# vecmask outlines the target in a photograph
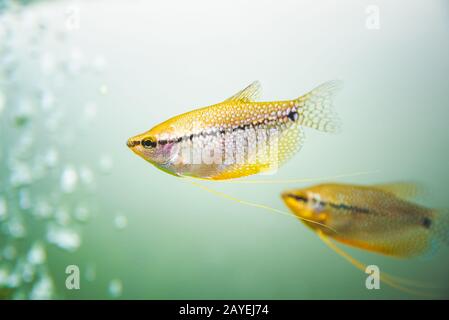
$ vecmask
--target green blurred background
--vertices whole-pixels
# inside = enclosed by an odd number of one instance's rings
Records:
[[[342,79],[346,85],[336,100],[336,108],[343,121],[343,133],[335,135],[306,130],[307,140],[299,154],[276,174],[261,179],[293,179],[323,177],[365,171],[374,173],[333,180],[342,182],[366,184],[408,180],[422,183],[428,192],[417,201],[431,207],[449,207],[447,193],[449,153],[449,5],[446,0],[418,1],[357,0],[271,1],[149,1],[101,0],[93,1],[0,1],[0,285],[6,297],[20,299],[92,299],[96,298],[149,299],[342,299],[417,298],[383,284],[380,290],[365,289],[366,275],[342,259],[301,223],[293,219],[219,198],[184,181],[163,173],[128,151],[125,140],[176,114],[223,100],[257,79],[263,83],[263,100],[291,99],[330,79]],[[449,282],[449,249],[444,248],[430,258],[399,260],[346,248],[355,258],[389,273],[416,280],[430,281],[445,287]],[[279,196],[283,189],[306,186],[312,183],[256,185],[224,183],[205,183],[209,187],[244,199],[281,209],[285,208]],[[67,290],[65,284],[67,265],[78,265],[81,273],[81,290]],[[435,291],[442,299],[449,296],[448,289]],[[371,22],[378,11],[379,24]]]

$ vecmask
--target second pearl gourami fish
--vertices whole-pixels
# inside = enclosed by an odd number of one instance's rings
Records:
[[[294,214],[301,218],[305,218],[319,223],[312,223],[302,220],[307,225],[318,232],[345,244],[374,252],[397,257],[409,257],[421,255],[434,249],[437,244],[442,243],[449,244],[449,215],[444,211],[430,209],[406,200],[414,194],[412,184],[398,184],[364,186],[337,184],[321,184],[309,188],[286,191],[281,195],[284,201]]]
[[[296,99],[281,101],[257,102],[260,90],[260,84],[255,82],[223,102],[176,116],[156,126],[150,130],[129,139],[127,145],[135,153],[160,169],[175,176],[185,176],[213,180],[221,180],[237,178],[273,171],[283,164],[299,151],[304,141],[303,126],[326,132],[336,132],[339,128],[339,121],[332,109],[332,98],[341,85],[337,80],[324,84]]]

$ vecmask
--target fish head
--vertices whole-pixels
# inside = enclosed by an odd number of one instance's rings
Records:
[[[283,192],[281,196],[284,202],[291,211],[297,216],[302,219],[303,222],[314,229],[322,229],[328,226],[331,215],[331,210],[328,206],[326,200],[322,198],[321,194],[308,189],[295,189]]]
[[[171,139],[169,135],[165,133],[160,133],[153,129],[142,134],[137,135],[128,139],[127,145],[133,152],[147,161],[159,167],[165,166],[171,162],[178,152],[179,147],[176,140]]]

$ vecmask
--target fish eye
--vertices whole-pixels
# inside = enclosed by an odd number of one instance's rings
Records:
[[[147,139],[143,139],[141,145],[145,148],[155,148],[157,145],[157,143],[155,139],[153,138],[145,138]]]

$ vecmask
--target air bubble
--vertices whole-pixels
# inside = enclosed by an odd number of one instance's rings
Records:
[[[0,221],[2,221],[6,220],[8,213],[8,208],[7,203],[5,197],[1,196],[0,197]]]
[[[29,191],[26,189],[21,189],[19,192],[18,197],[19,195],[19,205],[20,209],[25,210],[27,210],[31,208],[31,200]]]
[[[76,219],[81,222],[87,222],[90,216],[90,213],[88,208],[84,206],[77,206],[74,212],[75,219]]]
[[[91,185],[92,184],[94,180],[93,173],[91,169],[85,166],[82,166],[79,171],[79,174],[81,182],[87,185]]]
[[[41,94],[40,100],[42,109],[45,111],[47,111],[53,108],[55,100],[54,95],[49,91],[43,91]]]
[[[34,265],[38,265],[43,264],[46,260],[46,254],[44,246],[39,242],[38,242],[34,244],[33,245],[29,251],[27,256],[27,260],[30,264]]]
[[[12,272],[6,280],[6,286],[10,288],[17,288],[21,283],[21,277],[17,274]]]
[[[50,226],[47,235],[47,241],[57,246],[62,249],[69,251],[76,251],[81,244],[81,239],[78,233],[73,230],[66,228],[55,226]]]
[[[58,163],[59,159],[59,154],[56,149],[52,148],[46,151],[44,158],[44,161],[47,167],[51,168],[55,167]]]
[[[25,236],[26,232],[24,224],[16,217],[15,217],[8,221],[7,226],[8,231],[11,236],[15,238],[22,238]]]
[[[47,201],[43,200],[39,200],[36,204],[34,209],[33,212],[34,215],[39,218],[48,218],[51,216],[53,208],[50,205]]]
[[[29,299],[33,300],[48,300],[52,298],[54,287],[53,283],[50,277],[46,274],[40,276],[39,280],[35,283],[30,293]]]
[[[90,199],[78,204],[78,199],[86,199],[84,189],[79,186],[93,186],[95,171],[112,170],[112,160],[107,158],[99,163],[103,168],[92,170],[77,163],[62,164],[62,156],[72,145],[79,133],[76,129],[85,128],[79,124],[96,119],[99,109],[94,100],[97,93],[107,94],[108,90],[104,80],[99,81],[92,92],[81,101],[93,101],[81,106],[81,117],[74,117],[65,111],[77,107],[75,100],[58,101],[69,83],[69,75],[79,75],[88,67],[97,72],[103,71],[107,65],[105,60],[100,54],[87,61],[79,48],[70,51],[48,50],[48,44],[55,44],[63,50],[70,46],[67,39],[63,47],[59,41],[66,36],[66,32],[58,29],[50,30],[47,20],[52,17],[31,14],[33,10],[22,10],[22,4],[30,1],[0,0],[0,81],[4,86],[0,88],[0,108],[1,134],[4,139],[0,143],[0,173],[3,187],[0,193],[0,236],[2,240],[0,247],[0,298],[27,299],[54,299],[55,287],[47,265],[47,244],[69,252],[77,250],[81,245],[81,236],[77,228],[81,222],[87,221],[91,214]],[[23,69],[37,69],[44,79],[38,84],[23,76]],[[87,279],[95,279],[95,265],[85,273]],[[29,31],[19,37],[16,30]],[[22,52],[24,45],[28,48],[27,52]]]
[[[72,166],[67,166],[63,171],[61,177],[61,188],[63,192],[68,193],[72,193],[75,189],[77,185],[78,180],[78,176],[76,171],[75,170]]]
[[[102,84],[99,89],[99,91],[101,95],[105,95],[108,94],[109,89],[107,85],[106,84]]]
[[[5,108],[6,100],[6,99],[3,93],[3,92],[0,91],[0,116]]]
[[[117,215],[114,219],[114,225],[116,229],[121,230],[126,228],[128,223],[127,217],[123,215]]]
[[[99,162],[100,168],[101,169],[103,173],[108,173],[112,170],[113,166],[113,162],[111,157],[106,155],[105,155],[101,157]]]
[[[109,282],[108,288],[108,292],[111,297],[116,298],[121,296],[122,294],[123,288],[121,280],[117,279],[114,279]]]
[[[28,263],[23,263],[20,267],[20,276],[23,281],[27,283],[33,282],[35,274],[35,269],[33,265]]]
[[[32,176],[31,171],[28,165],[24,163],[17,163],[13,166],[10,178],[10,182],[13,187],[16,187],[30,184],[32,181]]]

